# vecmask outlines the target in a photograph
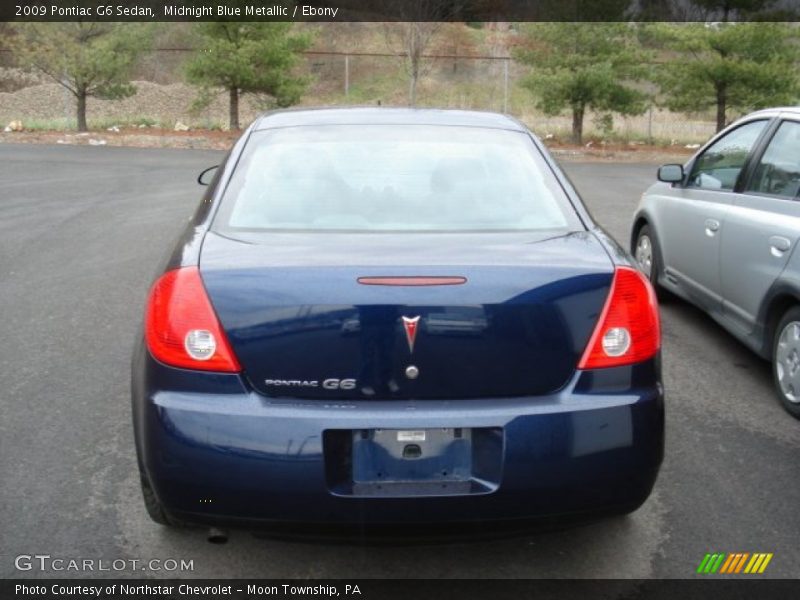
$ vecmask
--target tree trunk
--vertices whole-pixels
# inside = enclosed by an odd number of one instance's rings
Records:
[[[585,106],[581,105],[573,106],[572,142],[576,144],[582,144],[583,123]]]
[[[239,91],[237,87],[231,87],[229,90],[229,128],[232,130],[237,130],[240,128],[239,121]]]
[[[80,132],[87,132],[88,130],[86,118],[86,104],[87,96],[85,90],[81,90],[76,94],[77,100],[77,130]]]
[[[727,95],[726,84],[722,83],[715,84],[716,90],[716,131],[719,132],[725,127],[726,123]]]
[[[407,43],[407,51],[410,62],[409,102],[410,107],[415,107],[417,98],[417,86],[419,78],[421,56],[423,47],[420,35],[419,23],[409,23],[409,35]]]

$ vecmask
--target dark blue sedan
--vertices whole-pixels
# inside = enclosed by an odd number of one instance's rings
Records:
[[[262,116],[243,134],[217,171],[196,214],[151,289],[132,371],[134,426],[143,493],[150,516],[158,523],[256,527],[403,525],[428,527],[515,524],[546,517],[625,513],[640,507],[652,489],[663,456],[664,412],[660,368],[660,327],[656,298],[648,280],[632,267],[630,256],[597,226],[567,179],[537,139],[520,122],[498,114],[457,111],[385,109],[334,109],[279,112]]]

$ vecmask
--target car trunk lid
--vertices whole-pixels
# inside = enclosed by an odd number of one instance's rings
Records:
[[[327,400],[368,398],[405,399],[501,397],[546,394],[562,387],[573,373],[603,307],[613,276],[613,264],[598,240],[588,231],[563,235],[525,234],[351,234],[261,234],[234,240],[211,232],[205,238],[201,260],[201,272],[208,294],[250,384],[256,391],[270,396]]]

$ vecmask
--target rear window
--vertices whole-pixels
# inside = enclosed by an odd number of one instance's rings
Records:
[[[215,224],[216,229],[250,231],[510,231],[575,229],[576,217],[556,179],[526,133],[481,128],[407,125],[332,126],[282,128],[253,133],[228,185]]]

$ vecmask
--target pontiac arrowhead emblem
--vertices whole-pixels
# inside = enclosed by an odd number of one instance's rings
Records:
[[[403,316],[402,319],[403,324],[410,353],[413,353],[415,341],[417,333],[420,316],[410,317]]]

